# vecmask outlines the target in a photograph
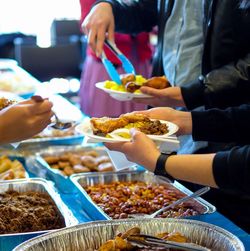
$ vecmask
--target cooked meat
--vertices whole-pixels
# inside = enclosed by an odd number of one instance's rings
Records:
[[[167,77],[163,76],[161,77],[153,77],[149,79],[144,83],[143,82],[143,86],[146,86],[157,89],[163,89],[169,87],[170,87],[170,83],[169,82],[166,78]]]
[[[146,134],[157,135],[162,135],[167,133],[168,131],[167,125],[162,123],[158,120],[151,120],[146,116],[142,114],[138,114],[128,113],[129,114],[124,114],[122,115],[118,118],[110,118],[106,117],[100,118],[92,118],[91,121],[92,126],[94,134],[101,136],[106,136],[106,134],[120,128],[137,128],[141,131]]]
[[[98,135],[102,134],[106,135],[106,134],[111,132],[119,128],[121,128],[127,125],[128,123],[128,121],[126,119],[122,118],[112,118],[105,117],[101,118],[93,118],[90,120],[94,134],[98,134]]]
[[[123,114],[119,117],[122,118],[123,118],[127,120],[129,122],[127,123],[132,123],[146,121],[144,122],[149,121],[151,120],[147,117],[147,116],[143,114],[139,114],[127,113],[128,114]]]
[[[127,92],[134,93],[136,90],[140,89],[141,85],[139,85],[135,82],[128,82],[127,84],[126,82],[125,88]]]
[[[120,77],[122,84],[123,85],[125,86],[128,82],[132,82],[136,80],[136,76],[133,74],[121,74]]]

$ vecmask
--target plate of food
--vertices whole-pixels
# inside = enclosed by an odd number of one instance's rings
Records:
[[[152,139],[156,141],[163,141],[168,140],[169,137],[178,131],[178,127],[176,124],[166,121],[161,120],[151,119],[145,115],[141,114],[124,114],[117,118],[101,117],[103,118],[92,118],[83,122],[76,127],[76,131],[98,142],[119,142],[130,141],[130,135],[129,131],[131,128],[135,128],[141,131],[146,134]]]
[[[121,85],[113,81],[107,81],[96,83],[96,87],[104,91],[110,95],[112,97],[117,100],[122,101],[126,101],[131,100],[134,98],[148,98],[152,96],[145,94],[141,93],[140,89],[142,86],[146,86],[157,89],[163,89],[171,86],[165,76],[155,77],[153,77],[149,79],[147,79],[140,75],[128,74],[123,74],[119,76],[121,80]]]

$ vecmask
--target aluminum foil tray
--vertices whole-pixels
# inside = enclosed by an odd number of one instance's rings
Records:
[[[66,226],[76,225],[78,222],[66,205],[62,201],[59,195],[54,191],[53,187],[50,183],[43,179],[37,178],[30,179],[24,179],[0,182],[0,188],[1,194],[8,190],[14,190],[20,192],[34,191],[35,192],[42,192],[46,193],[50,196],[57,206],[59,211],[62,215],[65,221]],[[16,246],[21,243],[29,239],[34,237],[45,233],[50,231],[39,231],[35,232],[31,232],[11,234],[6,234],[0,235],[0,250],[7,251],[12,250]]]
[[[169,183],[169,180],[155,175],[153,173],[145,171],[140,171],[126,171],[115,173],[116,172],[108,173],[100,173],[96,174],[90,173],[84,175],[78,174],[72,176],[71,179],[72,181],[79,190],[82,196],[81,197],[82,206],[89,216],[91,216],[93,220],[110,220],[111,218],[96,204],[92,200],[83,187],[91,185],[100,184],[107,184],[116,181],[142,181],[147,183],[158,184],[166,184],[169,186],[174,186],[178,190],[187,195],[191,194],[192,192],[178,182],[172,183],[174,184]],[[202,213],[202,214],[211,213],[215,211],[215,207],[206,201],[201,198],[195,199],[197,205]]]
[[[104,155],[108,156],[108,155],[104,147],[97,144],[95,145],[89,145],[83,146],[79,145],[75,146],[56,146],[47,148],[38,152],[35,157],[31,157],[27,159],[28,166],[28,170],[38,176],[44,178],[51,179],[56,185],[61,192],[66,193],[78,192],[69,177],[64,175],[59,171],[50,167],[50,165],[44,160],[43,156],[48,155],[56,155],[69,151],[75,152],[80,151],[87,151],[94,150],[100,154],[100,155]],[[81,175],[85,175],[90,173],[81,173]],[[133,170],[136,170],[136,167],[134,167]],[[93,173],[92,171],[91,174]]]
[[[132,227],[136,226],[140,227],[142,232],[148,234],[153,234],[163,232],[173,232],[177,231],[180,232],[187,237],[190,241],[211,249],[213,251],[245,251],[244,247],[241,241],[235,236],[229,232],[217,226],[202,222],[193,220],[179,219],[129,219],[129,220],[103,221],[94,222],[63,229],[58,231],[35,238],[20,245],[13,250],[16,251],[43,251],[41,250],[52,251],[56,250],[65,251],[92,251],[97,250],[100,245],[106,241],[113,238],[117,233],[125,231]]]

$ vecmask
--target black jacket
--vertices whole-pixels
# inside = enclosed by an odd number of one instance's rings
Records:
[[[249,84],[245,80],[250,78],[250,13],[239,8],[239,0],[205,0],[203,24],[204,26],[204,49],[202,61],[202,76],[191,83],[188,83],[182,87],[182,92],[187,109],[192,109],[199,106],[204,105],[208,108],[214,107],[218,107],[222,108],[249,102],[250,92]],[[131,33],[137,33],[143,31],[150,31],[154,26],[158,25],[158,44],[154,59],[153,70],[153,75],[163,75],[162,58],[162,53],[164,30],[165,25],[173,9],[174,0],[143,0],[126,2],[111,0],[105,0],[112,4],[115,20],[115,27],[118,32]]]
[[[234,141],[243,146],[237,146],[227,151],[219,152],[215,156],[213,164],[213,171],[216,182],[219,187],[223,189],[229,189],[243,193],[250,194],[250,150],[250,144],[249,146],[250,138],[249,128],[250,120],[250,105],[240,105],[242,106],[227,108],[226,110],[212,109],[205,111],[192,111],[193,136],[194,140],[206,140],[222,142]]]

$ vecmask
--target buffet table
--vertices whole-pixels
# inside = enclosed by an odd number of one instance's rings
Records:
[[[243,243],[246,251],[250,250],[250,235],[248,234],[228,219],[218,212],[214,212],[214,213],[191,217],[192,219],[201,221],[216,225],[223,228],[227,230],[238,237]],[[64,202],[70,207],[70,209],[74,214],[79,221],[80,223],[92,221],[91,216],[89,216],[84,212],[82,211],[81,207],[77,201],[75,196],[71,194],[62,194],[61,192],[61,197]]]
[[[82,198],[76,190],[72,183],[68,182],[64,184],[62,179],[56,182],[60,182],[65,190],[60,189],[57,185],[55,181],[52,176],[45,178],[52,184],[66,206],[67,206],[79,223],[83,223],[92,221],[96,219],[95,215],[88,215],[88,214],[81,203],[81,198]],[[190,217],[193,219],[213,224],[223,228],[227,230],[238,237],[243,243],[245,247],[245,250],[250,250],[250,235],[245,232],[230,221],[218,212],[213,212],[213,213],[196,216]],[[67,111],[66,114],[79,118],[79,116],[81,117],[76,109],[76,107],[72,108],[74,106],[66,103],[69,102],[60,96],[56,95],[53,97],[56,103],[65,103],[64,107],[70,108],[63,111]],[[40,150],[41,147],[35,148],[32,153],[32,148],[25,148],[24,146],[23,151],[25,154],[29,152],[34,155],[36,151]],[[12,250],[13,247],[20,243],[18,239],[18,235],[16,235],[16,243],[13,242],[8,248],[1,249],[1,245],[0,247],[1,250]],[[22,153],[22,148],[17,148],[10,151],[8,149],[7,153],[20,154]],[[33,173],[28,170],[29,177],[41,177]],[[59,105],[56,105],[56,109],[61,116],[63,115]],[[31,238],[38,234],[33,235],[28,237]],[[2,155],[5,151],[0,150]],[[80,138],[78,144],[82,142]],[[72,114],[71,107],[74,111]],[[59,141],[61,145],[65,145]],[[44,148],[49,146],[48,145],[44,146]]]

